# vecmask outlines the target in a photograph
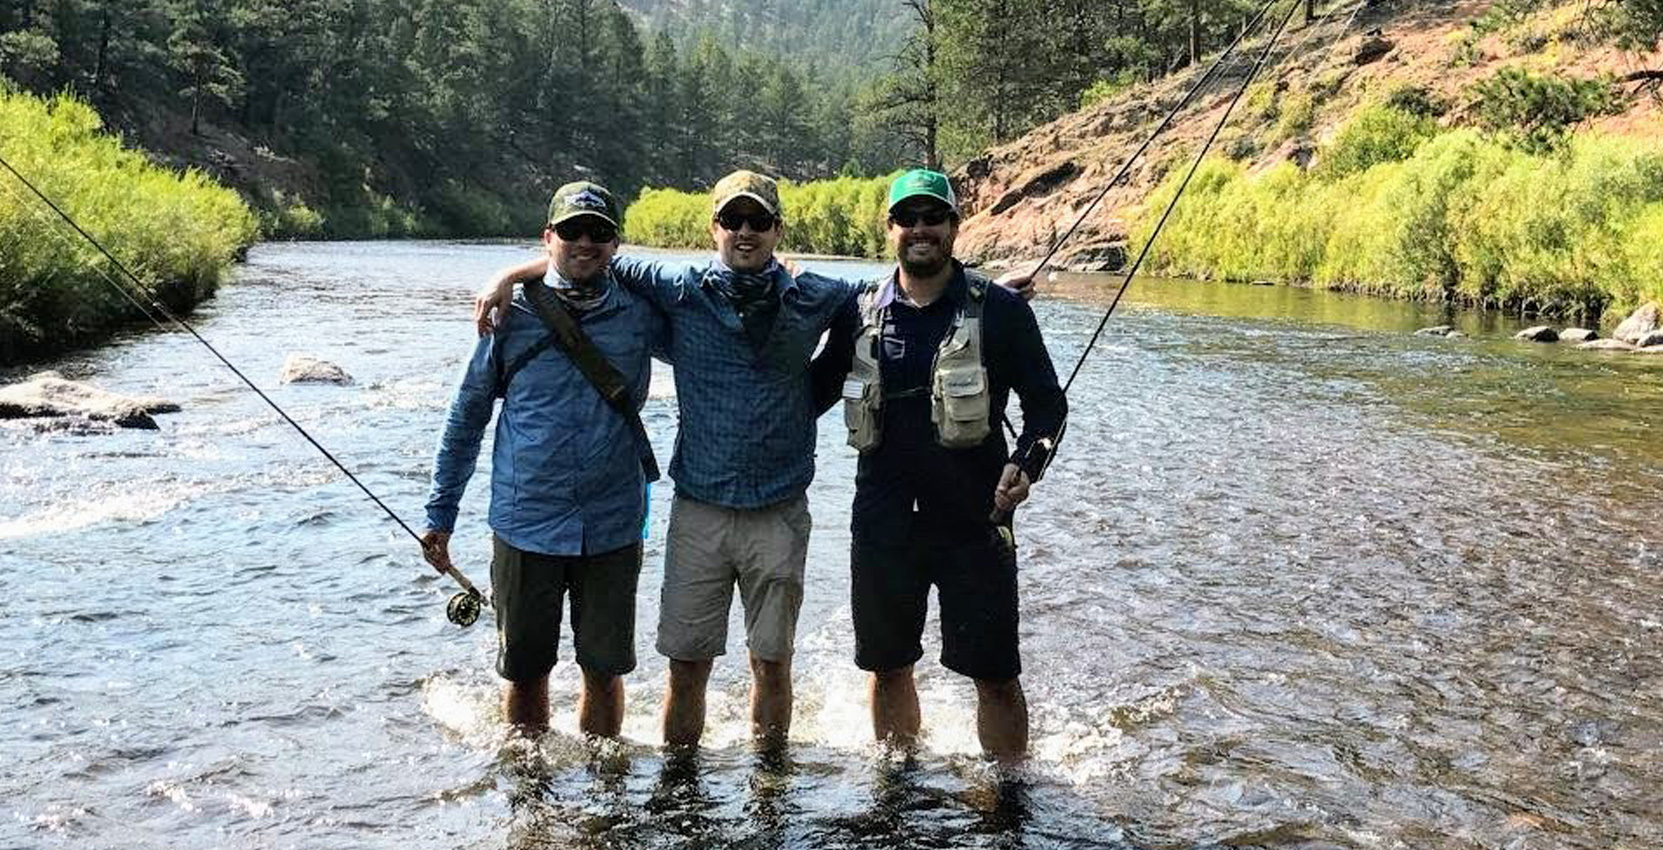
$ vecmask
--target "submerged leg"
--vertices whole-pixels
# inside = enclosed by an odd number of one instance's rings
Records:
[[[921,728],[921,715],[912,664],[892,670],[873,673],[871,678],[870,693],[871,712],[875,738],[881,743],[907,750],[916,747]]]
[[[697,745],[702,737],[705,719],[707,683],[713,666],[713,660],[687,661],[671,659],[669,663],[669,686],[666,691],[663,715],[665,744],[683,746]]]

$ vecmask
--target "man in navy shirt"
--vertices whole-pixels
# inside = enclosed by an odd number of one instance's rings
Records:
[[[1020,681],[1016,563],[1008,529],[995,526],[994,509],[1007,515],[1028,496],[1063,428],[1067,405],[1033,313],[1023,299],[965,268],[952,257],[960,211],[946,175],[916,169],[897,178],[890,190],[887,234],[899,261],[895,273],[842,310],[812,371],[821,410],[842,397],[851,444],[860,452],[852,517],[851,587],[857,666],[870,672],[873,726],[878,739],[905,747],[915,743],[922,724],[912,668],[922,656],[921,640],[930,586],[939,590],[943,666],[974,680],[978,696],[978,733],[985,752],[1002,760],[1018,760],[1026,753],[1029,721]],[[1022,403],[1023,431],[1011,453],[1003,432],[1005,406],[1013,389]]]
[[[507,682],[503,703],[508,722],[531,735],[542,731],[548,724],[547,680],[556,659],[563,596],[569,593],[576,657],[583,676],[578,725],[587,734],[616,737],[625,711],[621,676],[635,668],[634,635],[635,592],[642,559],[641,532],[645,507],[642,439],[551,337],[523,291],[510,305],[499,333],[478,340],[452,404],[434,465],[423,546],[426,559],[439,571],[450,566],[448,543],[497,398],[503,399],[493,445],[489,521],[494,533],[492,591],[499,636],[498,672]],[[624,379],[630,401],[637,411],[646,399],[652,348],[662,344],[663,320],[657,309],[615,282],[608,266],[617,247],[622,208],[606,188],[582,182],[564,185],[554,195],[543,240],[550,262],[545,280],[528,282],[574,317],[584,335]]]

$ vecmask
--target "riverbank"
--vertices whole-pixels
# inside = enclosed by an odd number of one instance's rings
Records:
[[[0,89],[0,154],[146,283],[145,296],[176,312],[186,312],[214,293],[231,263],[257,239],[256,216],[238,196],[196,171],[177,173],[158,167],[102,130],[102,121],[89,106],[66,96],[44,99]],[[0,366],[38,359],[51,353],[100,341],[125,324],[144,319],[144,312],[111,286],[108,277],[129,288],[133,284],[8,173],[0,178]]]

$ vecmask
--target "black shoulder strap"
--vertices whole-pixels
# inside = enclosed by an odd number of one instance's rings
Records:
[[[642,468],[649,482],[659,480],[660,473],[643,424],[633,402],[627,380],[606,358],[543,282],[529,281],[522,285],[527,299],[550,332],[553,343],[563,351],[578,370],[631,427],[637,442]]]

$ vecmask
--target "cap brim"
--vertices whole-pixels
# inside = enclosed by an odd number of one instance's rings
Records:
[[[715,212],[719,213],[738,199],[745,198],[753,200],[771,214],[779,217],[779,210],[758,194],[751,192],[745,191],[736,193],[726,198],[715,207]]]
[[[607,222],[615,228],[620,228],[618,222],[603,213],[590,210],[571,210],[547,222],[551,227],[562,222],[585,216],[592,216]]]
[[[887,209],[891,212],[904,203],[920,198],[924,198],[935,201],[943,205],[956,215],[959,211],[957,205],[950,200],[932,192],[919,190],[896,199]]]

